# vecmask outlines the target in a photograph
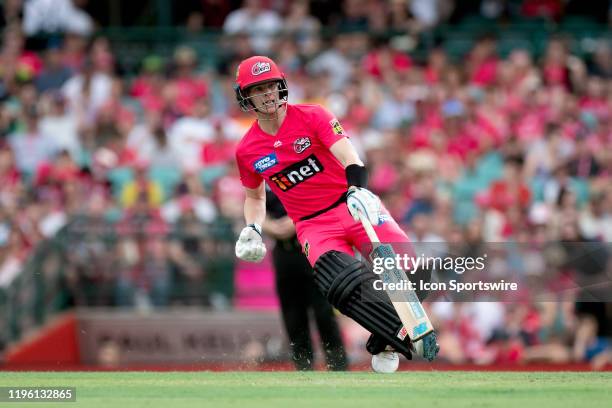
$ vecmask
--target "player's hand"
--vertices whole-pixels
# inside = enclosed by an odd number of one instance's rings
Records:
[[[356,221],[359,221],[359,212],[366,216],[372,225],[378,225],[380,222],[380,215],[382,207],[381,201],[375,194],[364,188],[353,186],[351,186],[348,191],[347,196],[347,205],[350,213]]]
[[[235,253],[237,257],[243,260],[251,262],[260,262],[264,257],[266,253],[266,248],[263,242],[261,232],[261,227],[256,224],[250,224],[241,231],[235,247]]]

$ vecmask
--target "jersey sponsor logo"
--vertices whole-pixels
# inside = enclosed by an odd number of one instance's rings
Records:
[[[271,67],[269,62],[263,62],[259,61],[254,64],[251,69],[252,74],[255,76],[262,74],[271,70]]]
[[[344,130],[337,119],[335,118],[329,122],[332,128],[333,132],[337,135],[345,135]]]
[[[278,164],[276,153],[270,153],[270,154],[261,158],[254,163],[254,168],[257,173],[261,173],[270,168]]]
[[[304,138],[299,138],[294,141],[294,151],[299,154],[303,152],[308,148],[311,146],[311,142],[309,138],[307,137],[302,137]]]
[[[282,191],[287,191],[307,180],[313,177],[324,170],[323,166],[314,154],[312,154],[305,159],[289,166],[277,173],[271,176],[270,180],[276,184]]]

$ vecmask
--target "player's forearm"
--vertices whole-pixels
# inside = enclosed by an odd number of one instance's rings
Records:
[[[245,198],[244,209],[244,215],[246,224],[257,224],[261,226],[264,222],[266,213],[266,207],[265,196],[262,198],[247,197]]]
[[[339,140],[331,146],[330,150],[332,153],[345,168],[352,164],[363,166],[364,164],[358,155],[356,150],[347,138],[342,138],[344,139]]]

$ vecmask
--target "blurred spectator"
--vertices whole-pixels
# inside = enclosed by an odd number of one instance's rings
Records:
[[[570,76],[567,51],[564,43],[559,39],[553,39],[548,43],[542,67],[542,72],[544,80],[548,85],[562,85],[569,89],[571,77]]]
[[[553,20],[557,20],[561,15],[563,8],[563,1],[559,0],[523,0],[521,8],[521,12],[523,16],[532,18],[537,17],[545,18]]]
[[[413,32],[417,31],[413,16],[409,8],[409,2],[404,0],[390,0],[389,19],[389,28],[397,32]]]
[[[523,169],[525,178],[547,178],[563,163],[565,159],[569,158],[572,152],[572,144],[561,135],[559,127],[555,125],[550,125],[546,131],[544,138],[533,135],[537,138],[527,153],[526,162]]]
[[[177,188],[173,199],[166,202],[161,209],[161,215],[168,223],[176,223],[184,214],[193,212],[198,221],[202,223],[213,223],[217,217],[217,210],[213,201],[207,196],[201,183],[198,177],[198,173],[193,173],[185,175],[185,181],[180,184]]]
[[[172,93],[171,99],[178,109],[184,115],[192,115],[194,112],[194,106],[198,100],[208,96],[208,86],[205,80],[201,76],[196,73],[197,63],[197,56],[194,50],[188,47],[178,47],[174,55],[174,68],[173,77],[170,83],[171,90],[168,91]]]
[[[204,25],[207,27],[222,28],[224,22],[231,9],[231,5],[227,2],[222,0],[200,0],[202,7],[203,16],[204,20]]]
[[[152,55],[147,57],[143,60],[140,75],[133,80],[130,90],[130,95],[139,100],[143,108],[147,111],[158,111],[164,109],[163,90],[165,83],[165,79],[163,75],[164,65],[164,61],[160,56]]]
[[[210,114],[210,108],[209,101],[204,98],[200,98],[195,103],[193,111],[193,116],[186,116],[177,120],[168,131],[168,144],[177,157],[181,157],[181,164],[184,169],[195,169],[202,166],[200,154],[203,144],[213,140],[215,131],[214,123]]]
[[[16,163],[14,151],[7,147],[0,147],[0,207],[8,211],[16,210],[21,193],[25,187],[19,170]]]
[[[611,189],[593,195],[589,203],[581,212],[579,219],[580,232],[582,236],[590,240],[595,240],[608,243],[612,242],[612,208]]]
[[[470,77],[470,81],[474,84],[480,86],[485,86],[490,85],[496,80],[498,59],[496,55],[496,43],[495,39],[487,35],[476,43],[470,54],[468,64],[468,69]]]
[[[168,305],[170,293],[171,279],[169,244],[162,238],[153,237],[147,240],[144,244],[143,252],[141,255],[144,259],[141,258],[127,274],[121,274],[116,283],[116,299],[117,305],[123,307],[130,306],[134,306],[138,309],[147,309],[153,306],[158,307],[162,307]]]
[[[299,0],[291,2],[287,15],[284,19],[284,24],[283,29],[285,36],[292,36],[301,49],[306,49],[310,47],[309,43],[314,40],[314,37],[318,36],[321,25],[317,19],[310,15],[310,8],[309,1],[305,0]]]
[[[160,206],[164,198],[164,193],[160,184],[156,181],[151,179],[147,173],[148,165],[146,162],[138,162],[135,168],[135,173],[134,180],[123,185],[120,194],[120,202],[124,207],[138,209],[147,205],[146,209],[151,210]],[[140,202],[141,206],[137,206]]]
[[[79,72],[86,62],[86,49],[88,44],[87,37],[76,33],[72,33],[68,32],[63,37],[62,51],[63,63],[74,72]]]
[[[596,159],[594,154],[590,150],[585,136],[582,135],[576,138],[574,146],[574,152],[568,164],[569,168],[569,172],[572,177],[589,178],[597,175],[600,171],[600,166]]]
[[[24,3],[24,16],[23,25],[24,31],[29,37],[42,32],[47,33],[54,33],[68,31],[86,35],[90,34],[93,29],[93,22],[90,16],[74,5],[72,0],[30,0]]]
[[[90,126],[95,122],[99,109],[108,101],[111,96],[112,88],[112,78],[105,73],[96,70],[92,61],[88,60],[84,64],[80,72],[68,80],[61,89],[67,99],[71,113],[77,116],[80,125],[82,124]]]
[[[451,14],[453,5],[453,2],[449,0],[410,0],[408,2],[410,11],[418,23],[419,31],[430,29],[442,20]]]
[[[181,161],[179,156],[169,147],[166,132],[163,126],[161,115],[158,111],[150,111],[145,114],[145,122],[136,125],[132,128],[127,137],[126,145],[135,152],[138,160],[150,163],[151,167],[180,168]]]
[[[127,102],[124,96],[124,88],[123,81],[118,78],[113,78],[110,91],[108,98],[99,108],[97,119],[98,124],[105,122],[114,124],[122,135],[126,134],[131,130],[134,125],[135,119],[135,115],[133,111],[127,107]]]
[[[593,60],[590,66],[590,72],[592,75],[599,76],[608,80],[612,78],[612,47],[606,42],[601,42],[598,46],[593,56]]]
[[[40,119],[39,126],[41,133],[48,136],[53,139],[58,149],[68,151],[74,160],[79,161],[82,159],[82,154],[76,118],[68,113],[67,108],[67,101],[61,93],[57,92],[50,95],[48,99],[48,110],[44,116]]]
[[[90,57],[95,71],[103,73],[109,76],[113,76],[115,72],[115,58],[112,52],[110,43],[108,39],[104,37],[97,37],[92,41],[90,48]]]
[[[39,115],[36,109],[31,108],[22,112],[23,120],[25,126],[23,131],[18,131],[9,136],[9,143],[14,153],[18,169],[22,172],[29,176],[33,175],[39,165],[46,161],[51,159],[58,150],[58,144],[49,136],[41,133],[39,125]]]
[[[337,25],[338,30],[342,33],[355,32],[367,32],[369,28],[368,25],[367,9],[365,7],[365,0],[344,0],[342,3],[342,13]]]
[[[252,47],[257,54],[265,54],[270,52],[274,40],[274,36],[283,29],[283,22],[279,15],[274,11],[265,9],[262,5],[260,0],[244,0],[242,8],[232,11],[227,17],[223,25],[223,31],[228,34],[249,33]]]
[[[180,217],[175,224],[176,239],[171,242],[170,251],[171,260],[175,268],[175,289],[180,298],[180,304],[201,305],[210,305],[210,291],[204,278],[207,273],[212,266],[212,258],[218,255],[206,250],[202,234],[203,224],[199,222],[196,215],[195,208],[185,208]]]
[[[23,17],[23,0],[6,0],[0,6],[0,27],[4,27],[11,26],[20,25],[21,21]]]
[[[333,46],[329,48],[309,62],[306,67],[308,72],[312,75],[327,75],[331,89],[337,91],[341,91],[353,73],[353,64],[349,57],[350,37],[346,35],[337,35],[333,41]]]
[[[384,39],[380,39],[370,52],[364,58],[362,64],[365,71],[379,81],[392,79],[396,74],[405,72],[410,69],[412,62],[409,56],[397,50],[390,46],[389,42]]]
[[[20,233],[17,228],[5,219],[0,226],[1,241],[0,248],[0,288],[8,288],[12,281],[21,273],[24,264],[26,260],[27,250]]]
[[[214,129],[213,137],[212,141],[203,144],[201,150],[201,162],[205,166],[223,165],[233,159],[235,152],[236,140],[229,135],[228,134],[227,128],[231,128],[231,123],[225,124],[223,120],[217,119],[213,125]]]
[[[40,74],[36,78],[35,82],[37,90],[41,94],[48,91],[54,91],[60,89],[67,80],[72,76],[72,71],[63,63],[61,50],[57,45],[53,45],[46,49],[45,56],[44,67]]]
[[[36,53],[29,51],[24,48],[25,40],[22,33],[17,26],[8,26],[4,31],[2,47],[0,54],[0,99],[6,98],[12,93],[16,91],[17,84],[24,83],[32,80],[39,73],[42,68],[42,62],[40,58]]]
[[[397,129],[401,127],[406,127],[414,120],[415,114],[415,109],[412,101],[407,98],[406,89],[398,84],[390,87],[392,88],[384,95],[383,100],[378,109],[374,112],[372,120],[372,127],[381,130],[386,130]]]

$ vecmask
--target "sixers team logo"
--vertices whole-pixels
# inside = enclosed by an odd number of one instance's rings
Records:
[[[261,62],[261,61],[254,64],[251,69],[252,75],[257,76],[266,72],[268,72],[271,70],[271,66],[269,62]]]
[[[293,145],[294,147],[294,151],[299,154],[303,152],[308,148],[311,146],[311,142],[309,138],[307,137],[302,137],[304,138],[299,138],[295,140]]]
[[[301,161],[291,165],[270,177],[270,181],[274,182],[281,191],[285,192],[313,177],[324,170],[323,166],[314,154]]]

